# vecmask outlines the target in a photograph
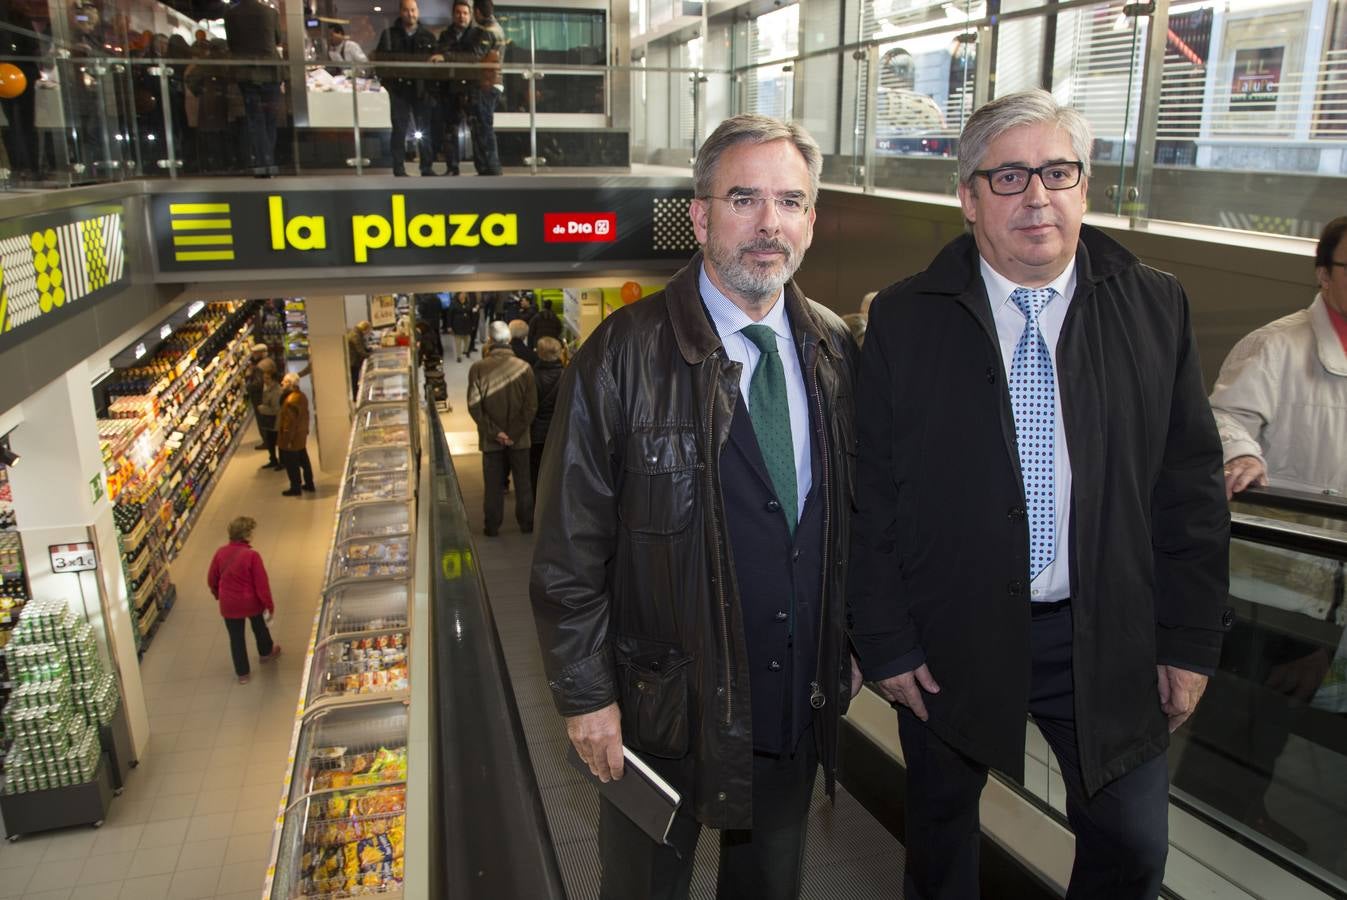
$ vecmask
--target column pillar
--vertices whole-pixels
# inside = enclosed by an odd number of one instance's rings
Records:
[[[11,434],[11,447],[22,459],[10,472],[16,521],[23,539],[24,559],[33,597],[61,598],[93,627],[110,670],[117,675],[137,758],[144,752],[149,736],[149,724],[125,582],[111,505],[107,497],[88,366],[83,362],[23,401],[23,421]],[[99,562],[97,570],[77,573],[53,573],[48,552],[49,545],[93,541]],[[96,479],[98,498],[90,482]]]
[[[352,407],[345,337],[347,329],[364,318],[364,296],[360,295],[360,318],[348,323],[348,311],[352,305],[341,295],[305,296],[305,304],[310,344],[309,349],[313,383],[313,407],[316,425],[319,466],[325,473],[340,474],[344,469],[352,418]]]

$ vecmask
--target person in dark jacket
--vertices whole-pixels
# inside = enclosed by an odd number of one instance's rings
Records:
[[[426,69],[383,65],[376,70],[382,85],[389,94],[390,100],[392,172],[396,176],[406,176],[406,138],[410,128],[420,135],[417,140],[420,175],[432,176],[435,150],[438,139],[438,118],[435,113],[435,101],[427,80],[429,74]],[[415,0],[402,0],[398,19],[383,31],[371,56],[375,62],[404,62],[427,63],[436,51],[436,38],[430,30],[419,23],[419,8]]]
[[[467,117],[475,144],[478,139],[478,130],[475,124],[476,97],[479,92],[480,70],[451,65],[455,63],[478,63],[494,45],[493,37],[474,24],[472,6],[468,0],[453,0],[450,23],[440,34],[432,61],[451,64],[440,83],[438,101],[444,139],[444,150],[448,167],[446,175],[459,176],[459,124]]]
[[[278,456],[277,445],[278,438],[277,421],[282,400],[282,390],[273,365],[270,369],[263,370],[260,396],[255,408],[255,412],[263,444],[269,455],[269,461],[260,468],[279,470],[285,469]]]
[[[1105,234],[1083,225],[1092,138],[1089,122],[1042,91],[1026,91],[988,102],[969,119],[959,142],[959,198],[971,232],[946,245],[926,270],[882,291],[871,306],[857,394],[859,459],[848,585],[853,643],[866,676],[895,705],[906,764],[906,897],[978,898],[979,797],[990,768],[1023,779],[1026,715],[1032,717],[1060,763],[1077,853],[1067,897],[1154,900],[1160,889],[1167,854],[1168,736],[1195,710],[1233,617],[1227,603],[1229,526],[1219,439],[1203,385],[1186,297],[1176,278],[1149,268]]]
[[[538,358],[536,353],[527,341],[528,333],[527,323],[520,319],[514,319],[507,324],[510,336],[510,346],[515,355],[530,366],[535,365]]]
[[[264,177],[277,174],[275,157],[278,112],[282,102],[280,59],[277,48],[282,42],[277,10],[257,0],[240,0],[237,4],[226,7],[224,14],[226,37],[230,54],[236,60],[257,60],[256,66],[239,66],[235,71],[246,113],[251,144],[251,162],[253,175]]]
[[[507,327],[502,323],[492,323],[490,344],[484,358],[473,364],[468,373],[467,403],[469,412],[477,426],[482,460],[484,487],[484,535],[491,537],[497,536],[502,522],[506,474],[513,471],[516,490],[516,519],[522,534],[533,531],[534,500],[528,469],[531,426],[537,409],[537,398],[531,366],[516,357],[510,349]]]
[[[801,125],[748,114],[725,120],[699,149],[689,216],[702,250],[662,291],[609,316],[584,343],[563,378],[540,475],[539,526],[529,587],[549,684],[575,750],[600,780],[622,777],[624,746],[639,755],[684,796],[667,845],[657,845],[604,799],[600,802],[601,897],[687,898],[700,826],[720,828],[719,897],[797,898],[808,810],[819,763],[832,792],[839,718],[860,683],[846,647],[842,568],[849,528],[855,346],[839,317],[803,296],[791,279],[811,241],[822,154]]]
[[[314,492],[316,488],[311,462],[307,450],[307,439],[310,427],[308,398],[299,387],[299,376],[292,372],[284,375],[281,382],[282,400],[277,420],[277,445],[281,462],[288,474],[290,487],[281,493],[285,496],[299,496],[301,491]]]
[[[232,659],[239,684],[246,684],[250,679],[250,668],[245,639],[244,622],[251,623],[261,663],[271,662],[281,654],[281,646],[274,642],[267,626],[275,611],[265,567],[259,553],[249,545],[257,522],[249,517],[236,517],[228,526],[229,543],[216,550],[208,570],[208,588],[217,600],[229,634]]]
[[[564,324],[553,310],[553,302],[549,299],[543,299],[542,308],[535,313],[529,322],[529,342],[531,346],[537,347],[539,342],[542,338],[549,337],[561,341],[564,331]]]
[[[459,292],[453,299],[449,313],[450,328],[454,337],[456,356],[456,362],[462,362],[464,356],[470,354],[470,342],[477,329],[477,318],[476,311],[469,303],[467,293]]]
[[[531,428],[531,441],[529,463],[531,483],[536,486],[544,448],[556,404],[560,382],[563,372],[563,365],[561,360],[562,344],[554,338],[544,336],[536,346],[538,361],[533,365],[534,381],[538,396],[537,409]],[[536,488],[534,494],[536,506]]]

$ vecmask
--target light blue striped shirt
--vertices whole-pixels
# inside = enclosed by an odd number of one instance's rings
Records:
[[[778,295],[767,315],[756,323],[727,297],[711,282],[703,266],[699,276],[700,292],[728,358],[741,364],[740,391],[745,407],[749,407],[750,386],[752,375],[761,354],[754,343],[741,333],[747,325],[760,324],[770,327],[775,334],[784,371],[794,450],[797,482],[797,519],[802,516],[806,500],[812,485],[812,466],[810,454],[810,433],[808,405],[800,359],[796,349],[783,298],[784,292]]]

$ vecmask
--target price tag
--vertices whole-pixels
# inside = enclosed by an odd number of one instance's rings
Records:
[[[91,541],[69,544],[49,545],[49,553],[53,572],[58,573],[76,572],[93,570],[97,568],[97,558]]]

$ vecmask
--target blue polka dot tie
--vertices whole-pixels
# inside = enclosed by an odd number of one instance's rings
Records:
[[[1026,325],[1013,353],[1009,382],[1021,470],[1030,528],[1030,577],[1035,577],[1053,560],[1055,553],[1055,476],[1054,472],[1055,388],[1052,360],[1038,324],[1038,316],[1056,292],[1051,288],[1030,289],[1017,288],[1010,297],[1026,319]]]
[[[789,532],[793,536],[797,518],[797,486],[793,440],[783,365],[779,355],[776,334],[768,325],[749,325],[740,330],[761,352],[750,382],[749,410],[758,444],[785,518]]]

